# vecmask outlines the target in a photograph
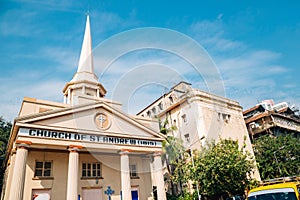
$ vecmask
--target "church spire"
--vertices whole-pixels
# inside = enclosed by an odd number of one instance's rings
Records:
[[[86,25],[85,30],[84,37],[82,45],[80,57],[78,66],[77,73],[76,73],[71,81],[72,82],[74,82],[82,80],[88,80],[94,82],[98,82],[98,78],[94,72],[94,68],[92,50],[92,41],[91,37],[90,24],[89,15],[87,15],[86,21]]]
[[[94,97],[104,97],[106,91],[104,87],[98,82],[98,78],[94,72],[94,67],[92,51],[92,42],[90,26],[90,22],[89,15],[87,15],[86,22],[84,37],[82,45],[80,57],[78,66],[77,71],[74,76],[72,80],[68,83],[66,85],[63,90],[64,96],[64,102],[70,104],[77,104],[81,102],[77,99],[82,95],[86,95]]]

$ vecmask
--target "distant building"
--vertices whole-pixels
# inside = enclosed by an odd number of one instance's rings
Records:
[[[163,95],[137,114],[139,116],[153,118],[159,118],[161,127],[165,124],[167,129],[171,130],[168,134],[181,139],[182,139],[185,149],[198,149],[208,141],[229,138],[237,141],[241,147],[245,141],[247,150],[254,156],[251,144],[244,121],[242,112],[242,108],[237,101],[232,100],[192,88],[190,83],[181,82],[176,85],[167,93]],[[259,174],[256,170],[254,177],[260,180]],[[171,129],[171,127],[176,127],[176,129]]]
[[[253,107],[243,112],[244,118],[250,137],[252,140],[259,137],[263,135],[267,135],[268,134],[276,136],[286,134],[290,134],[300,138],[300,120],[299,111],[297,108],[289,106],[286,102],[275,104],[273,100],[265,100]]]

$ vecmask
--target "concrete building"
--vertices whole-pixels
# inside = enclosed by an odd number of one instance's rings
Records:
[[[185,148],[193,150],[198,149],[208,141],[229,138],[237,140],[240,146],[246,144],[246,150],[248,151],[254,156],[253,151],[243,117],[242,108],[238,102],[222,97],[192,88],[190,83],[182,82],[176,85],[167,93],[159,98],[137,114],[140,117],[159,118],[162,124],[168,121],[166,128],[172,130],[168,134],[181,139]],[[256,170],[253,176],[257,179],[260,180],[259,172]],[[171,129],[171,127],[176,127],[176,129]]]
[[[300,118],[299,111],[297,108],[289,106],[288,102],[283,102],[275,104],[273,100],[265,100],[253,107],[244,111],[243,113],[246,125],[251,139],[253,140],[263,135],[269,134],[275,136],[289,134],[293,135],[296,137],[300,138]]]
[[[162,142],[165,138],[158,130],[158,125],[157,121],[140,117],[133,117],[121,112],[121,104],[104,98],[106,91],[99,81],[94,71],[89,17],[87,17],[85,32],[78,68],[73,78],[63,89],[64,103],[53,102],[31,98],[24,98],[18,117],[14,121],[8,148],[4,185],[1,199],[8,200],[64,200],[100,200],[105,199],[122,200],[152,199],[154,195],[159,200],[166,200],[161,158]]]

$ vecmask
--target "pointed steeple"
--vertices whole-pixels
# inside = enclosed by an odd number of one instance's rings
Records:
[[[78,67],[76,72],[72,80],[68,83],[66,85],[63,90],[64,96],[64,102],[70,104],[78,104],[80,101],[75,100],[78,96],[87,95],[95,97],[104,97],[106,91],[104,87],[98,82],[98,78],[94,72],[94,67],[92,51],[92,42],[90,26],[90,22],[89,15],[87,15],[85,30],[81,51]]]
[[[92,42],[91,37],[90,24],[89,15],[87,15],[85,31],[81,51],[79,62],[77,72],[74,76],[71,82],[74,82],[82,80],[88,80],[94,82],[98,82],[98,78],[94,72],[93,58],[92,51]]]

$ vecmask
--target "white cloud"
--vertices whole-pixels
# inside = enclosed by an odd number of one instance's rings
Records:
[[[244,48],[244,44],[242,42],[231,40],[233,39],[228,39],[224,37],[224,26],[225,26],[222,21],[222,14],[220,14],[216,20],[212,21],[205,20],[194,23],[190,26],[189,31],[192,35],[192,37],[196,39],[201,45],[205,46],[208,50],[212,50],[215,52],[222,52],[226,51],[235,50],[239,48]]]
[[[95,35],[100,36],[103,40],[103,36],[108,33],[118,33],[121,31],[128,29],[133,28],[141,24],[140,23],[135,17],[134,11],[130,13],[126,17],[122,17],[115,13],[111,12],[101,11],[103,12],[94,12],[91,19],[91,25],[96,28],[93,28],[93,35]],[[103,41],[98,41],[101,42]]]
[[[0,33],[5,36],[20,36],[24,37],[25,36],[33,36],[37,34],[42,30],[38,28],[35,24],[36,17],[37,13],[33,11],[26,11],[23,9],[11,9],[13,10],[9,10],[2,14],[0,22]]]
[[[54,79],[43,79],[41,74],[38,71],[34,70],[33,71],[29,71],[22,73],[17,73],[12,76],[0,79],[1,82],[7,84],[0,84],[0,92],[3,97],[6,97],[1,99],[0,109],[1,111],[0,116],[3,116],[7,120],[13,120],[18,114],[21,104],[22,100],[24,96],[35,98],[49,100],[58,101],[62,101],[63,97],[62,90],[65,84],[65,81]]]
[[[39,55],[44,59],[47,60],[51,60],[51,62],[53,62],[57,63],[57,67],[55,68],[59,71],[72,71],[75,73],[76,70],[78,65],[79,55],[79,50],[72,50],[68,48],[60,47],[54,47],[48,46],[44,48],[43,48],[39,51]]]
[[[126,57],[121,58],[112,64],[104,73],[100,75],[100,81],[107,87],[108,91],[108,95],[112,95],[113,89],[119,85],[119,81],[126,79],[128,81],[123,83],[130,87],[133,85],[132,81],[137,81],[139,80],[142,85],[145,82],[158,82],[163,83],[166,87],[170,88],[180,80],[187,78],[187,74],[190,73],[195,72],[191,66],[183,60],[173,55],[163,53],[164,57],[157,55],[158,54],[153,55],[153,52],[145,55],[144,53],[141,53],[145,56],[140,56],[140,54],[136,52],[136,53]],[[149,71],[149,69],[153,69],[153,71]],[[97,61],[95,63],[97,66]]]
[[[285,67],[276,62],[282,57],[281,53],[260,49],[250,49],[247,44],[229,37],[225,32],[226,26],[223,21],[223,15],[221,14],[213,21],[206,20],[193,23],[189,30],[191,37],[204,46],[217,65],[217,70],[214,71],[216,77],[221,75],[228,97],[239,101],[246,107],[253,106],[257,101],[266,98],[298,102],[300,99],[296,92],[282,91],[278,89],[278,81],[275,77],[279,75],[284,75],[290,71]],[[136,79],[152,81],[148,78],[157,76],[164,80],[159,81],[155,80],[151,83],[158,92],[154,92],[142,84],[130,95],[130,99],[123,104],[128,104],[129,111],[133,113],[139,110],[151,100],[158,98],[165,86],[171,88],[181,77],[192,83],[194,87],[200,87],[205,90],[209,89],[206,81],[215,83],[213,79],[208,79],[196,70],[181,57],[161,50],[154,50],[134,51],[119,58],[106,70],[102,78],[100,75],[108,62],[112,58],[104,54],[110,55],[111,51],[118,51],[122,49],[131,49],[132,43],[124,41],[118,41],[103,51],[98,51],[97,46],[94,50],[94,60],[96,73],[100,76],[100,81],[108,91],[108,96],[113,96],[114,89],[122,79],[131,77],[127,83],[130,88],[136,78],[129,76],[137,67],[146,66],[165,65],[165,71],[155,71],[149,74],[147,70],[137,71]],[[65,76],[64,80],[58,80],[63,72],[76,72],[80,49],[73,49],[65,47],[50,45],[40,48],[38,59],[49,60],[56,65],[51,70],[27,69],[13,72],[14,77],[0,78],[2,82],[8,85],[0,85],[0,93],[6,97],[0,104],[1,114],[8,120],[15,118],[20,107],[23,96],[27,96],[56,101],[62,100],[61,90],[68,80]],[[25,37],[39,35],[47,30],[39,26],[35,20],[36,12],[26,12],[22,10],[10,10],[3,14],[0,23],[0,34]],[[133,10],[127,17],[123,18],[116,13],[108,12],[94,12],[91,20],[94,45],[97,39],[102,40],[103,35],[121,31],[142,24],[136,18]],[[166,45],[170,49],[182,49],[196,61],[202,60],[200,54],[196,55],[193,49],[189,49],[189,43],[179,44],[174,40]],[[28,3],[33,3],[37,6],[49,6],[49,9],[69,9],[67,1],[60,2],[56,5],[57,1],[43,2],[32,0],[23,0]],[[22,56],[30,61],[36,59],[36,56],[25,52]],[[281,86],[291,90],[298,85],[292,84],[285,84]],[[133,38],[141,43],[149,36],[145,34],[140,38]],[[53,74],[54,79],[44,76],[49,71],[58,73]],[[83,28],[79,29],[76,25],[76,37]],[[57,33],[53,37],[58,38],[62,36]],[[169,77],[173,72],[179,76]],[[165,37],[160,42],[168,42]],[[20,16],[16,19],[10,16]],[[64,36],[69,39],[74,36]]]
[[[80,10],[77,10],[74,8],[83,7],[86,5],[83,2],[74,0],[49,0],[45,1],[35,0],[15,0],[18,2],[36,9],[43,10],[52,10],[68,12],[77,13],[84,13]]]
[[[279,80],[290,72],[287,67],[279,64],[282,55],[280,53],[262,49],[252,49],[247,44],[240,41],[236,41],[225,35],[226,24],[222,20],[222,14],[215,20],[211,21],[206,20],[195,23],[191,25],[190,31],[197,41],[205,47],[214,60],[223,78],[227,96],[239,101],[244,107],[249,107],[266,98],[272,98],[280,100],[286,97],[293,100],[291,93],[286,91],[280,92],[282,90],[282,86]]]

